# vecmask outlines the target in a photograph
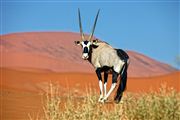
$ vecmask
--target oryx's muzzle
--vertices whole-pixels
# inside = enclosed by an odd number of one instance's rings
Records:
[[[90,57],[89,56],[88,53],[83,53],[82,56],[83,59],[86,60]]]

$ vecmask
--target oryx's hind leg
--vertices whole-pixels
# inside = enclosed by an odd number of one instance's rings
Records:
[[[128,64],[127,61],[123,68],[121,74],[121,78],[119,86],[116,93],[116,97],[114,99],[116,103],[119,103],[120,102],[123,95],[124,90],[125,91],[127,80],[127,72]]]
[[[106,95],[101,101],[101,102],[105,102],[107,99],[111,94],[115,88],[117,83],[117,79],[119,74],[117,72],[113,71],[112,76],[112,84],[110,89]]]

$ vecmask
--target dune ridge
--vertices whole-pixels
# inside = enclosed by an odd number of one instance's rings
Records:
[[[29,32],[25,33],[16,33],[4,35],[1,35],[0,43],[1,53],[2,58],[0,62],[2,63],[0,67],[15,68],[30,68],[46,70],[57,72],[76,72],[76,71],[84,73],[93,73],[94,70],[91,64],[81,59],[81,48],[74,45],[74,40],[80,40],[80,36],[78,33],[68,32]],[[129,69],[129,77],[144,77],[161,75],[170,73],[176,71],[176,69],[168,65],[155,60],[142,54],[138,53],[134,51],[127,51],[130,57],[131,63]]]

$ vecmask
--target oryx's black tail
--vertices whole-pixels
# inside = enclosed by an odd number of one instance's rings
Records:
[[[117,91],[116,95],[114,99],[116,103],[119,103],[123,95],[124,90],[126,89],[127,77],[127,72],[128,64],[128,60],[127,60],[124,65],[120,74],[120,78],[121,78]]]

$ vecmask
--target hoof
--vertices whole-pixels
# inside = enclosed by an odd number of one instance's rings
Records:
[[[121,100],[114,100],[114,101],[117,105],[120,101]]]
[[[104,103],[108,100],[103,98],[100,100],[99,101],[100,103]]]
[[[122,96],[121,94],[120,96],[116,96],[114,99],[114,101],[116,104],[123,103],[121,100]]]
[[[100,97],[98,100],[98,102],[101,102],[103,99],[103,97]]]
[[[121,103],[119,104],[123,104],[123,101],[121,100],[114,100],[115,103],[117,104]]]

